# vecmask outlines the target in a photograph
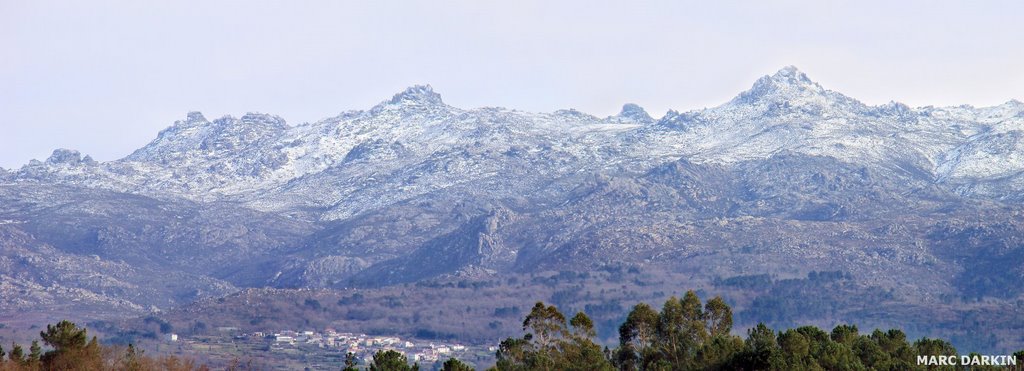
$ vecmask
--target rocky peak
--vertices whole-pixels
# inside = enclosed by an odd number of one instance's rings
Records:
[[[201,112],[196,111],[192,111],[187,113],[185,124],[195,124],[204,123],[208,122],[208,121]]]
[[[616,117],[626,120],[644,124],[651,123],[655,121],[641,106],[631,103],[627,103],[622,108],[620,112]]]
[[[432,105],[440,105],[444,104],[439,93],[434,92],[434,91],[430,85],[416,85],[406,89],[406,90],[393,96],[393,97],[388,103],[395,105],[406,103]]]
[[[1015,99],[1011,99],[1011,100],[999,106],[1008,111],[1012,113],[1016,112],[1015,117],[1024,117],[1024,104],[1020,101]]]
[[[251,126],[256,125],[273,129],[287,129],[287,124],[285,120],[279,116],[259,113],[250,112],[241,117],[238,122],[246,126]]]
[[[571,108],[569,109],[562,109],[556,110],[553,114],[562,118],[566,119],[571,122],[587,122],[600,121],[597,117],[578,110]]]
[[[57,165],[67,165],[71,166],[86,165],[95,165],[98,163],[89,156],[82,157],[79,151],[61,148],[54,150],[49,158],[45,162],[46,164]]]
[[[912,108],[903,103],[898,102],[894,101],[890,101],[889,103],[883,105],[877,106],[877,112],[883,115],[906,117],[912,116],[914,112]]]
[[[773,75],[769,77],[769,80],[778,83],[783,83],[787,85],[818,85],[807,77],[807,75],[800,71],[794,66],[786,66],[778,71]]]
[[[740,94],[734,101],[749,103],[765,100],[786,99],[792,99],[804,96],[813,95],[820,95],[826,93],[825,89],[807,77],[807,75],[792,66],[788,66],[771,75],[762,77],[755,82],[751,89]]]

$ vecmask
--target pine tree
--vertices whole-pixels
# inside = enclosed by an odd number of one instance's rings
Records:
[[[375,353],[373,357],[373,363],[370,365],[369,370],[374,371],[418,371],[420,367],[416,364],[409,366],[407,357],[401,353],[393,350],[382,350]]]
[[[85,328],[79,329],[74,323],[64,320],[53,326],[47,325],[47,331],[40,332],[40,336],[44,342],[54,348],[54,351],[59,352],[67,350],[81,349],[86,346],[87,337]]]
[[[474,369],[468,365],[461,361],[455,358],[450,358],[442,364],[441,371],[473,371]]]
[[[739,368],[764,370],[771,369],[783,369],[780,351],[774,332],[771,328],[762,323],[758,323],[758,325],[748,331],[748,336],[745,342],[745,350],[735,361],[739,362]]]
[[[830,336],[833,341],[844,344],[848,346],[852,346],[854,342],[858,337],[858,329],[856,325],[841,324],[836,326],[832,331]]]
[[[30,347],[29,363],[33,365],[37,365],[40,361],[42,356],[42,351],[40,346],[37,340],[33,340]]]
[[[12,349],[9,355],[9,360],[13,363],[17,365],[23,365],[27,363],[22,346],[17,344],[12,343]]]

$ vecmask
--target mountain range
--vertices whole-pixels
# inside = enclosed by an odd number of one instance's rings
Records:
[[[637,104],[626,104],[618,115],[602,118],[571,109],[542,114],[495,107],[464,109],[447,105],[430,86],[414,86],[369,109],[345,112],[317,122],[291,126],[278,116],[256,113],[210,119],[195,111],[160,132],[154,140],[122,159],[101,163],[74,150],[58,149],[47,159],[0,172],[0,294],[0,313],[90,313],[96,318],[158,311],[248,288],[324,288],[377,287],[442,278],[482,278],[543,271],[586,271],[614,265],[667,269],[709,279],[768,274],[779,277],[804,276],[810,271],[840,270],[861,286],[889,290],[898,301],[917,305],[951,300],[996,300],[1017,312],[1024,308],[1024,103],[1014,100],[995,107],[911,107],[897,102],[873,106],[823,87],[792,66],[757,80],[751,88],[720,106],[653,117]],[[1024,345],[1024,338],[1000,340]]]

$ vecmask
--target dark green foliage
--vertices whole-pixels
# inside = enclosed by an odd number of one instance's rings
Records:
[[[16,344],[12,344],[12,348],[9,356],[9,360],[13,363],[19,365],[23,365],[27,363],[24,353],[23,349],[20,345]]]
[[[352,296],[344,297],[338,300],[337,304],[342,306],[347,305],[361,303],[365,300],[365,296],[359,293],[354,293]]]
[[[496,317],[509,317],[518,316],[521,312],[518,306],[511,306],[509,307],[502,307],[494,309],[493,315]]]
[[[110,346],[102,346],[95,336],[89,339],[86,329],[77,327],[74,323],[65,320],[53,325],[48,325],[46,330],[40,333],[43,342],[50,346],[51,350],[44,352],[38,340],[33,340],[28,348],[28,355],[21,345],[13,343],[10,353],[6,354],[8,361],[3,360],[5,354],[0,347],[0,370],[7,371],[62,370],[74,371],[81,370],[115,370],[132,371],[155,370],[180,371],[197,369],[193,361],[172,356],[152,357],[144,356],[142,351],[130,344],[126,347]],[[198,369],[209,369],[203,366]]]
[[[401,353],[393,350],[382,350],[375,353],[373,357],[373,361],[368,370],[375,371],[418,371],[420,367],[416,364],[409,366],[407,357]]]
[[[922,338],[914,342],[913,347],[915,350],[916,355],[940,356],[957,355],[957,350],[949,342],[939,339]],[[938,366],[932,369],[945,370],[953,370],[956,368],[952,366]]]
[[[622,369],[656,369],[670,367],[691,369],[707,367],[723,367],[738,352],[743,348],[742,340],[729,334],[732,327],[732,311],[722,298],[717,297],[710,300],[704,306],[696,293],[689,290],[681,299],[671,297],[664,304],[660,313],[643,303],[636,305],[620,328],[620,348],[613,353],[615,364]]]
[[[707,369],[715,370],[724,368],[735,355],[740,353],[744,347],[744,341],[739,337],[726,334],[727,335],[718,335],[711,338],[703,344],[697,355],[697,364],[702,365]]]
[[[441,371],[473,371],[474,369],[468,365],[461,361],[455,358],[450,358],[442,364]]]
[[[830,370],[865,370],[865,368],[859,361],[850,348],[842,344],[829,341],[822,346],[817,358],[817,362],[823,369]]]
[[[705,311],[708,331],[710,337],[723,336],[728,335],[732,327],[732,310],[724,300],[720,297],[715,297],[708,301],[705,307]]]
[[[843,325],[838,325],[832,330],[831,335],[831,339],[836,342],[844,344],[848,346],[852,346],[854,341],[858,338],[858,329],[856,325]]]
[[[523,322],[524,337],[520,338],[508,338],[501,343],[498,350],[496,369],[501,370],[607,370],[613,369],[603,349],[592,340],[595,335],[594,322],[582,312],[576,314],[568,322],[562,313],[554,306],[548,306],[538,301]]]
[[[756,326],[748,330],[748,336],[744,343],[744,349],[730,363],[731,368],[746,368],[758,370],[777,369],[784,369],[785,361],[782,355],[782,351],[778,344],[774,331],[762,323],[760,323]]]
[[[761,274],[757,275],[753,275],[737,276],[724,279],[720,279],[716,281],[716,285],[730,287],[762,291],[766,291],[772,287],[773,281],[772,277],[767,274]]]
[[[83,328],[78,328],[74,323],[64,320],[53,326],[47,325],[47,331],[40,332],[40,336],[46,344],[54,348],[54,351],[59,352],[66,350],[77,349],[85,347],[87,339],[86,330]]]
[[[37,363],[41,360],[42,352],[41,348],[37,340],[33,340],[30,347],[29,362],[33,364]]]
[[[619,329],[620,337],[620,347],[616,357],[616,362],[621,369],[639,369],[644,365],[643,360],[651,361],[657,357],[656,342],[657,331],[660,315],[645,303],[640,303],[635,306]]]
[[[306,308],[313,310],[321,310],[322,306],[320,302],[318,300],[310,298],[306,298],[303,304]]]
[[[777,332],[762,322],[747,330],[746,339],[731,335],[732,313],[730,307],[718,296],[703,305],[695,292],[689,291],[680,299],[673,297],[667,300],[659,313],[645,303],[636,304],[619,328],[619,349],[602,350],[589,339],[594,333],[592,320],[581,312],[566,323],[565,318],[555,307],[537,303],[524,322],[525,337],[505,339],[500,345],[496,370],[598,370],[614,368],[621,370],[822,370],[852,371],[869,370],[954,370],[952,366],[942,367],[917,365],[917,356],[957,356],[957,351],[949,341],[925,338],[909,344],[905,333],[900,329],[875,330],[869,335],[861,335],[857,326],[850,324],[837,325],[830,333],[814,326],[803,326]],[[829,281],[844,279],[842,274],[831,272],[811,274],[810,280]],[[1019,358],[1024,358],[1024,350],[1015,354]]]
[[[892,293],[876,287],[855,288],[849,275],[842,272],[811,272],[803,279],[785,279],[773,281],[765,276],[758,276],[769,281],[755,287],[760,294],[741,315],[745,318],[757,318],[774,327],[792,327],[804,319],[829,318],[843,310],[858,308],[868,308],[864,303],[882,303],[892,299]],[[741,276],[718,281],[719,286],[725,286],[737,278],[741,283],[752,279]]]
[[[525,370],[528,365],[534,363],[534,351],[531,347],[530,340],[531,336],[528,334],[522,338],[509,338],[501,342],[496,354],[497,361],[495,366],[499,370]]]
[[[173,327],[170,323],[164,322],[160,324],[160,331],[162,334],[166,334],[174,332],[173,331]]]

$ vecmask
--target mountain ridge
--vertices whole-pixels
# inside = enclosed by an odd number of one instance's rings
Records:
[[[977,135],[985,131],[1013,132],[1021,130],[1024,105],[1009,103],[987,108],[912,108],[896,102],[872,107],[820,86],[792,65],[757,80],[750,89],[718,107],[682,113],[671,111],[662,118],[652,119],[640,106],[627,104],[619,115],[602,119],[574,110],[561,110],[550,113],[530,113],[500,108],[460,109],[446,105],[430,85],[415,85],[366,111],[352,111],[313,123],[291,126],[278,116],[250,113],[238,118],[227,116],[209,122],[199,112],[190,112],[185,119],[160,132],[157,138],[124,158],[97,164],[106,171],[91,171],[90,178],[108,178],[113,182],[105,185],[87,181],[88,185],[132,192],[157,193],[172,191],[182,197],[209,200],[209,192],[231,197],[248,191],[242,188],[267,190],[331,168],[344,160],[349,152],[361,144],[365,148],[367,139],[389,141],[410,148],[408,143],[431,139],[452,146],[451,139],[502,140],[501,134],[539,136],[536,140],[572,147],[563,138],[574,135],[591,136],[604,152],[622,151],[627,144],[651,150],[622,153],[613,161],[648,162],[653,158],[691,157],[696,160],[728,163],[743,159],[764,158],[783,149],[839,157],[857,155],[882,164],[892,159],[877,150],[900,151],[900,157],[919,157],[914,162],[926,172],[937,173],[936,180],[951,181],[962,176],[985,181],[985,171],[1006,175],[1024,169],[1024,161],[1013,157],[1002,163],[990,159],[958,155],[966,150],[989,152],[991,146],[1019,148],[1019,141]],[[162,180],[157,190],[122,174],[144,172]],[[60,176],[60,172],[37,167],[31,171]],[[606,127],[614,121],[637,126],[629,127]],[[428,143],[419,143],[421,151],[430,151]],[[31,164],[14,171],[23,175]],[[231,187],[236,182],[244,182],[246,187]],[[927,139],[916,135],[929,130]]]
[[[253,113],[207,120],[201,113],[191,112],[134,153],[119,160],[98,162],[73,150],[56,150],[49,158],[0,174],[0,219],[11,232],[0,239],[0,294],[23,299],[46,296],[34,288],[74,283],[75,277],[94,277],[76,289],[96,299],[80,305],[139,314],[246,288],[371,288],[441,279],[490,279],[548,271],[586,271],[611,267],[670,271],[710,281],[745,275],[806,276],[809,271],[842,271],[856,290],[887,293],[895,302],[924,306],[949,298],[997,301],[1012,309],[1024,296],[1024,253],[1024,207],[1024,104],[1012,101],[995,107],[910,107],[896,102],[872,107],[821,86],[794,68],[784,68],[719,106],[681,113],[673,111],[656,120],[637,104],[625,104],[618,115],[601,118],[572,109],[536,113],[491,107],[468,109],[448,106],[429,85],[413,86],[368,109],[349,111],[312,123],[292,126],[276,115]],[[80,264],[26,263],[18,255],[45,250]],[[161,277],[175,277],[175,286],[161,287]]]

